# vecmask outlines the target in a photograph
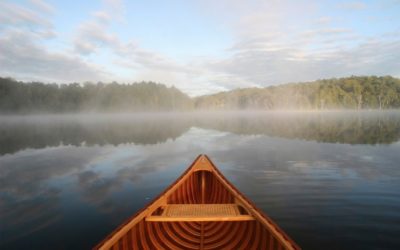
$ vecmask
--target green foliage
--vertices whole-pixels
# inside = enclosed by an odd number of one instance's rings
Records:
[[[369,76],[353,76],[345,78],[336,78],[304,83],[294,83],[261,88],[252,88],[240,89],[199,97],[192,99],[174,87],[170,87],[152,82],[143,82],[132,84],[119,84],[115,82],[107,84],[101,83],[94,84],[90,83],[80,84],[76,83],[60,85],[54,84],[45,84],[37,82],[25,83],[8,78],[0,78],[0,113],[9,113],[50,112],[55,113],[84,111],[89,112],[107,112],[120,111],[124,112],[147,111],[168,111],[202,109],[233,110],[254,109],[258,110],[285,109],[321,110],[330,109],[383,109],[400,108],[400,79],[387,76],[383,77]]]
[[[192,108],[192,100],[185,94],[173,87],[168,88],[164,85],[151,82],[143,82],[132,84],[118,84],[114,82],[109,84],[98,83],[96,84],[86,83],[82,85],[76,83],[59,85],[55,84],[46,84],[34,82],[30,83],[25,83],[16,81],[10,78],[0,78],[0,112],[5,113],[17,112],[21,113],[36,112],[54,112],[103,111],[107,112],[118,111],[162,111],[185,110]]]
[[[276,109],[298,109],[313,110],[336,109],[379,109],[400,108],[400,80],[389,76],[381,77],[372,76],[366,77],[361,77],[353,76],[347,78],[319,80],[313,82],[288,84],[263,88],[254,88],[240,89],[206,96],[202,96],[195,99],[195,107],[199,109],[259,109],[263,110]]]

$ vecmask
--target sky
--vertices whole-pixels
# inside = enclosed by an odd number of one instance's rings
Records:
[[[111,0],[60,1],[52,0],[0,0],[0,76],[25,81],[42,81],[47,83],[96,82],[113,82],[130,83],[140,81],[153,81],[176,87],[191,96],[195,96],[248,87],[263,87],[292,82],[312,81],[318,79],[356,75],[390,75],[400,78],[400,0],[361,1],[315,0],[217,0],[171,0],[167,1]]]

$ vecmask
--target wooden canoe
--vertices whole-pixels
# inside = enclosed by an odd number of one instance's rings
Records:
[[[189,168],[177,180],[146,207],[138,212],[97,245],[94,249],[236,249],[300,249],[277,225],[242,194],[226,179],[206,155],[199,155]]]

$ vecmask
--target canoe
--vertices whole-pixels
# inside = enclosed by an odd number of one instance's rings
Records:
[[[294,241],[267,216],[233,186],[221,173],[206,155],[199,155],[187,170],[170,186],[147,206],[135,214],[92,249],[235,249],[287,249],[301,249]]]

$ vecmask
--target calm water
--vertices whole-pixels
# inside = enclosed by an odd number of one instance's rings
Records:
[[[174,115],[129,115],[99,116],[91,115],[69,116],[0,117],[0,249],[89,249],[124,220],[146,204],[180,175],[199,153],[207,153],[229,180],[271,217],[304,249],[400,249],[400,112],[387,112],[381,113],[332,112],[328,113],[261,113]]]

